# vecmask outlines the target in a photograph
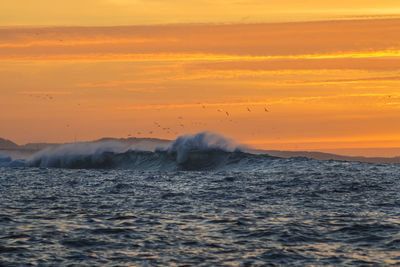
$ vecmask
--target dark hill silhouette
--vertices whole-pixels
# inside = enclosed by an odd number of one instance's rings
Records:
[[[298,151],[290,151],[268,150],[251,150],[252,153],[261,154],[266,154],[277,157],[285,158],[302,157],[314,159],[319,160],[332,160],[343,161],[360,162],[373,163],[396,164],[400,164],[400,156],[388,158],[389,157],[374,157],[352,156],[346,156],[328,153],[320,152]]]
[[[18,149],[19,147],[18,145],[11,141],[6,139],[0,138],[0,150],[13,149]]]

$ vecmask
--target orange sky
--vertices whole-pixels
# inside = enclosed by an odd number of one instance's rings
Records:
[[[124,137],[128,136],[173,138],[182,133],[209,130],[221,133],[257,147],[268,149],[317,150],[368,155],[400,155],[400,139],[400,18],[400,3],[396,1],[378,1],[304,1],[301,6],[298,1],[229,1],[178,1],[157,1],[92,1],[26,1],[18,0],[1,6],[2,14],[9,14],[0,18],[0,109],[0,137],[8,138],[20,143],[46,141],[58,141],[89,140],[105,136]]]
[[[400,5],[398,0],[353,0],[349,1],[341,0],[278,0],[149,0],[35,0],[14,0],[10,1],[0,0],[0,7],[1,12],[0,25],[79,25],[104,26],[158,24],[177,23],[254,23],[300,21],[345,19],[350,18],[364,18],[394,16],[398,16],[400,12]]]

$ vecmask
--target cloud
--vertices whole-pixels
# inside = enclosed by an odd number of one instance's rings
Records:
[[[72,92],[64,91],[22,91],[18,93],[24,95],[68,95],[72,94]]]
[[[42,36],[36,40],[15,40],[14,42],[4,43],[0,43],[0,48],[21,48],[44,47],[63,47],[86,46],[113,45],[141,44],[150,43],[161,42],[165,43],[170,42],[177,42],[177,40],[173,39],[166,38],[162,39],[138,38],[137,39],[133,38],[129,39],[124,38],[102,39],[92,40],[94,39],[74,39],[67,36],[59,35],[57,40],[53,36],[49,36],[47,40]]]
[[[395,70],[400,69],[400,61],[397,56],[391,56],[389,52],[385,57],[383,52],[380,57],[373,56],[373,54],[369,54],[370,56],[365,55],[365,57],[347,57],[344,53],[342,58],[301,58],[300,56],[297,58],[277,58],[261,60],[239,60],[233,61],[201,62],[186,63],[185,68],[190,71],[236,71],[234,72],[247,71],[257,72],[266,71],[293,70],[319,70],[323,69],[328,70],[349,69],[356,70]]]
[[[390,76],[386,77],[377,77],[359,78],[339,79],[322,80],[296,81],[286,81],[282,83],[292,84],[313,85],[313,84],[320,85],[334,84],[345,83],[353,83],[374,82],[399,82],[400,80],[400,76]]]
[[[390,20],[372,20],[296,23],[218,25],[212,24],[196,24],[112,27],[52,27],[30,28],[0,28],[0,60],[67,60],[142,61],[207,61],[212,62],[235,61],[261,61],[307,59],[312,60],[396,57],[400,57],[400,19]]]
[[[117,110],[147,110],[170,109],[179,109],[200,108],[207,107],[205,108],[229,107],[240,106],[244,107],[253,106],[267,106],[281,104],[306,103],[312,101],[316,102],[321,101],[332,100],[360,98],[378,98],[387,101],[385,103],[395,103],[395,99],[400,99],[400,93],[354,93],[352,94],[322,95],[323,96],[303,96],[295,97],[275,98],[265,99],[261,101],[243,101],[221,102],[207,102],[197,103],[175,104],[146,105],[118,106],[113,106],[112,109]],[[388,100],[389,98],[390,102]]]
[[[239,0],[235,1],[221,0],[171,0],[167,1],[155,0],[60,0],[56,2],[49,0],[32,1],[28,0],[2,1],[2,15],[0,19],[0,25],[33,25],[102,25],[106,24],[117,25],[157,24],[180,23],[230,23],[239,21],[245,16],[252,22],[302,21],[307,20],[328,20],[340,16],[374,14],[399,14],[398,0],[390,0],[380,1],[378,5],[376,0],[354,0],[350,1],[338,0],[310,0],[306,1],[290,0],[271,1],[253,0]]]
[[[82,83],[75,85],[78,87],[96,88],[103,87],[115,87],[123,85],[138,86],[148,85],[152,85],[158,81],[159,80],[153,79],[145,79],[141,78],[140,80],[116,80],[100,82],[92,82]]]

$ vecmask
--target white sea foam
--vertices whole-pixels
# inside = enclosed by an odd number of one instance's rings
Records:
[[[20,167],[25,166],[25,161],[23,160],[14,160],[9,156],[2,153],[0,153],[0,167]]]
[[[184,162],[187,158],[188,153],[192,151],[199,151],[204,152],[212,150],[221,150],[227,152],[241,151],[241,146],[234,140],[230,138],[214,133],[205,131],[195,134],[187,134],[180,136],[172,142],[168,149],[168,153],[177,153],[177,162],[180,163]]]
[[[36,153],[32,157],[29,161],[29,165],[33,165],[42,167],[59,166],[68,166],[74,161],[89,157],[94,162],[100,161],[104,152],[122,153],[128,151],[130,147],[126,145],[119,142],[96,142],[94,143],[73,143],[45,149]]]
[[[168,153],[171,157],[165,158],[152,157],[152,160],[166,161],[170,161],[172,156],[177,164],[185,162],[190,152],[205,152],[213,150],[217,150],[227,152],[232,152],[240,150],[241,146],[232,139],[210,132],[201,132],[196,134],[187,134],[180,136],[169,145],[155,147],[156,142],[147,141],[135,144],[113,141],[67,144],[55,147],[45,149],[33,155],[28,161],[28,166],[47,167],[82,167],[89,166],[91,168],[98,166],[103,166],[111,167],[107,164],[114,166],[129,166],[130,160],[132,167],[137,167],[139,154],[133,155],[124,158],[120,156],[124,153],[129,152],[151,151],[157,153]],[[159,162],[158,165],[163,166],[165,162]],[[114,157],[111,159],[109,153],[113,153]],[[118,154],[120,157],[116,158]]]

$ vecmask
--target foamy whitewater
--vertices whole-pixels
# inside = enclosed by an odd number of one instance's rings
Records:
[[[180,136],[169,145],[141,144],[129,145],[117,142],[78,143],[49,148],[21,160],[0,153],[0,265],[10,266],[21,265],[56,266],[75,265],[80,266],[185,265],[243,265],[247,266],[282,265],[298,266],[311,265],[400,265],[400,165],[329,161],[320,161],[303,158],[286,159],[249,153],[250,149],[228,138],[207,132]]]

